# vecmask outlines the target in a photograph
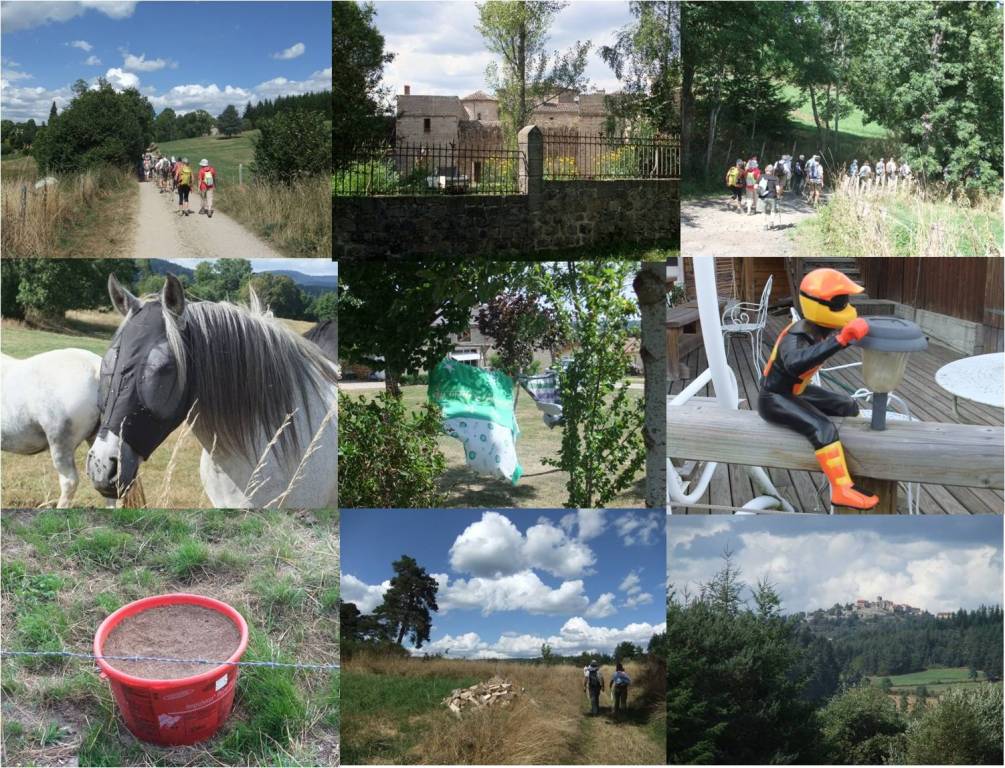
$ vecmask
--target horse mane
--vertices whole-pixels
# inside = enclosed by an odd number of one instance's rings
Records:
[[[188,301],[180,318],[161,304],[168,344],[178,366],[180,383],[184,388],[189,372],[193,376],[194,398],[200,425],[211,432],[222,449],[257,461],[253,437],[259,430],[271,439],[282,429],[275,441],[279,455],[288,460],[299,443],[295,415],[283,429],[284,422],[299,408],[310,419],[311,395],[322,397],[328,386],[337,384],[335,371],[318,348],[264,313],[257,296],[252,292],[248,306],[228,302]]]
[[[335,322],[329,319],[321,321],[303,333],[303,337],[317,345],[328,359],[337,364],[338,363],[337,342],[337,332]]]

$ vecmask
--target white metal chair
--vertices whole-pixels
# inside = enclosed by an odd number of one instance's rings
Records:
[[[765,362],[762,352],[762,336],[766,325],[768,308],[773,280],[773,276],[769,276],[761,295],[760,303],[740,302],[727,306],[721,318],[723,339],[725,343],[729,334],[745,334],[750,338],[753,360],[759,372],[763,370]]]

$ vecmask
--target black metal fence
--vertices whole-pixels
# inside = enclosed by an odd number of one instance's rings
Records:
[[[394,144],[361,146],[350,152],[335,155],[332,189],[335,196],[450,194],[511,194],[519,192],[519,171],[522,155],[520,151],[495,148],[461,146],[455,143],[440,145],[423,145],[401,142]]]
[[[481,145],[472,146],[456,143],[427,145],[399,142],[394,144],[367,145],[335,154],[332,187],[334,196],[473,194],[514,194],[519,192],[519,168],[525,162],[521,150]],[[680,175],[681,153],[679,137],[671,136],[644,139],[545,132],[543,139],[543,173],[545,180],[678,179]]]
[[[544,153],[544,176],[546,180],[591,179],[680,179],[681,154],[679,137],[630,138],[601,135],[595,136],[552,134],[546,132],[543,137]]]

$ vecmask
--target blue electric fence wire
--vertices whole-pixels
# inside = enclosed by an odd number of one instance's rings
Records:
[[[184,659],[149,656],[126,656],[110,655],[96,656],[92,654],[79,653],[66,651],[12,651],[2,650],[0,655],[5,656],[39,657],[52,656],[93,660],[142,661],[166,662],[171,663],[239,666],[254,667],[306,669],[327,670],[341,669],[339,664],[290,663],[270,661],[218,661],[199,659]]]

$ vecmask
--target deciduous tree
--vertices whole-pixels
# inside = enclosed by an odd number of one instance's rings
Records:
[[[555,17],[566,3],[549,0],[488,0],[478,6],[479,20],[476,28],[482,35],[489,50],[501,58],[501,63],[493,62],[486,71],[486,78],[495,91],[501,115],[510,136],[514,137],[529,121],[532,112],[547,101],[566,91],[582,91],[589,85],[585,73],[591,43],[578,41],[567,51],[550,53],[547,49],[549,31]]]

